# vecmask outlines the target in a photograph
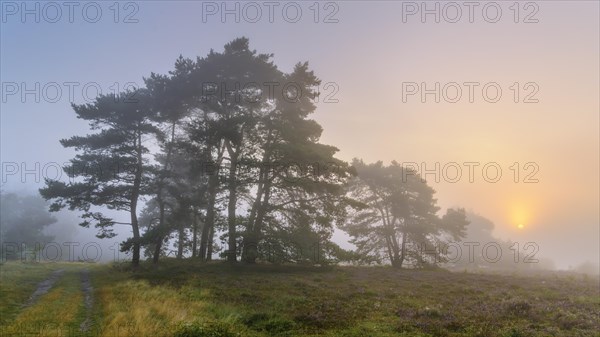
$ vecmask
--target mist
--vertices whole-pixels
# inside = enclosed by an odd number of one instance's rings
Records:
[[[1,307],[0,331],[44,336],[68,329],[82,334],[117,335],[125,327],[141,336],[325,335],[370,336],[591,336],[597,329],[600,257],[600,3],[592,1],[492,2],[405,1],[243,2],[239,1],[1,2],[0,225]]]

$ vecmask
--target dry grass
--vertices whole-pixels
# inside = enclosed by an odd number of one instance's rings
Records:
[[[58,269],[60,265],[54,264],[26,263],[14,262],[7,262],[0,267],[0,296],[1,300],[0,311],[0,326],[4,326],[13,320],[18,313],[21,306],[35,290],[38,283],[45,279],[50,275],[52,271]]]
[[[9,324],[12,329],[20,325],[53,324],[63,329],[74,329],[76,336],[173,336],[182,337],[207,336],[218,337],[241,336],[412,336],[442,337],[477,336],[493,337],[600,336],[600,291],[598,278],[562,273],[542,273],[534,275],[500,275],[404,270],[381,267],[365,268],[347,267],[320,268],[293,266],[258,265],[252,266],[165,260],[159,265],[144,264],[134,271],[127,265],[99,266],[91,270],[91,278],[94,289],[94,328],[87,334],[77,334],[77,328],[85,317],[80,280],[77,276],[81,265],[73,265],[51,291],[32,307],[21,311]],[[8,307],[2,298],[2,311],[11,311]],[[29,269],[36,278],[42,274]],[[40,336],[53,331],[45,330]]]
[[[4,331],[7,335],[14,334],[16,335],[21,334],[29,336],[54,336],[71,335],[77,331],[79,319],[81,314],[83,295],[80,288],[80,280],[78,270],[69,270],[59,279],[51,290],[40,298],[38,302],[31,306],[23,309],[12,322],[8,325]]]
[[[192,301],[176,290],[168,287],[152,287],[147,281],[139,280],[126,280],[114,278],[110,280],[104,279],[98,282],[100,286],[96,293],[102,306],[102,336],[110,337],[115,336],[159,336],[168,335],[174,323],[189,321],[196,319],[205,307],[204,301],[196,300]]]

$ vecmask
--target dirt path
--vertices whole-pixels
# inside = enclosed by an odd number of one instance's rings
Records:
[[[45,280],[39,283],[36,290],[34,292],[30,297],[27,302],[22,305],[23,309],[30,306],[37,302],[40,297],[45,294],[53,287],[57,280],[61,277],[64,272],[63,268],[55,271]]]
[[[84,296],[84,302],[86,313],[85,319],[80,325],[80,331],[85,332],[89,331],[92,324],[92,318],[93,296],[93,289],[90,278],[89,270],[85,269],[81,271],[81,283],[82,289]]]
[[[92,310],[94,302],[93,292],[94,290],[90,277],[90,271],[86,269],[79,271],[81,283],[81,291],[83,294],[83,302],[85,309],[85,318],[78,327],[81,332],[89,332],[92,327],[93,322],[92,315]],[[65,272],[64,268],[53,271],[48,278],[38,284],[36,289],[31,295],[25,304],[22,305],[22,309],[33,307],[42,296],[50,292],[58,280],[62,277]],[[74,271],[70,271],[69,274],[73,278],[72,272]]]

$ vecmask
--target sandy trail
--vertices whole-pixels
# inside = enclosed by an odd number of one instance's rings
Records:
[[[92,324],[92,318],[93,296],[93,289],[90,278],[89,270],[86,269],[81,271],[81,280],[82,290],[84,294],[84,302],[86,310],[86,317],[84,321],[80,325],[80,331],[85,332],[89,331]]]
[[[37,288],[27,301],[21,307],[28,307],[32,305],[37,302],[40,297],[45,294],[53,287],[57,280],[61,277],[64,272],[63,268],[53,272],[47,279],[43,281],[38,284]]]

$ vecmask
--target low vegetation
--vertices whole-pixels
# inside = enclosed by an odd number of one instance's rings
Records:
[[[63,264],[30,264],[10,262],[2,266],[1,291],[2,335],[11,336],[181,336],[492,336],[599,336],[600,291],[597,277],[562,273],[510,274],[481,274],[432,270],[404,270],[388,267],[313,267],[274,265],[231,265],[218,262],[208,263],[191,260],[167,260],[158,265],[144,263],[136,269],[127,264],[97,265],[79,263]],[[81,323],[87,318],[80,275],[84,269],[89,270],[93,291],[92,324],[87,331],[81,331]],[[57,269],[65,270],[52,288],[29,307],[22,307],[38,283]]]

